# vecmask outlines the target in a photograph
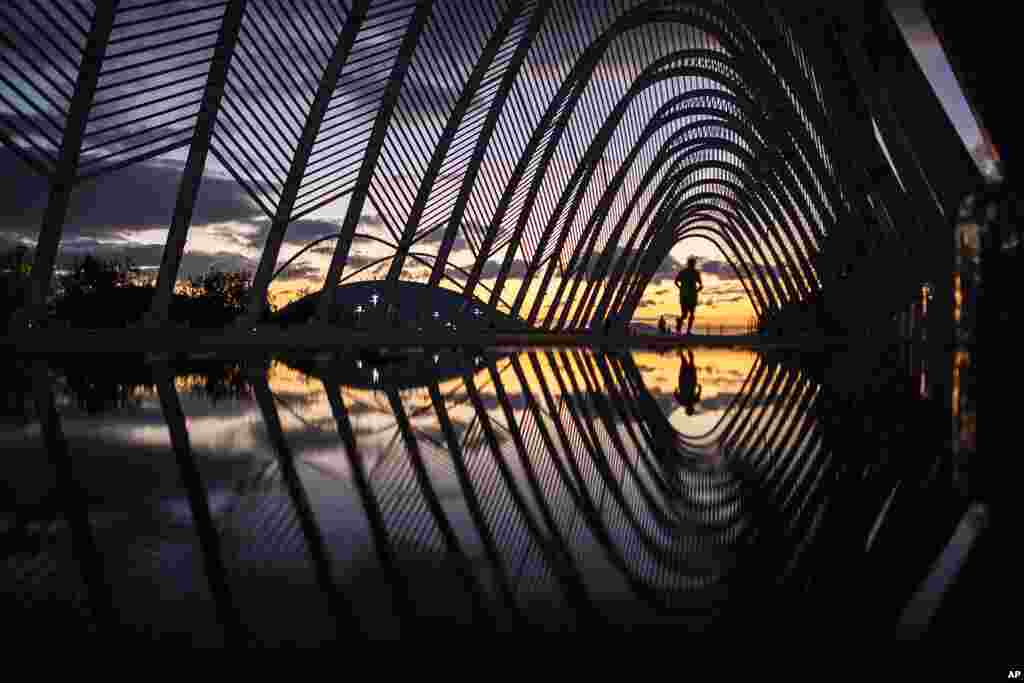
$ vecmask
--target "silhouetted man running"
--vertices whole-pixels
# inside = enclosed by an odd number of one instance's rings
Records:
[[[677,322],[677,335],[681,330],[683,319],[688,317],[687,334],[691,334],[695,311],[698,300],[698,294],[703,288],[700,272],[696,268],[696,257],[690,256],[687,261],[687,266],[680,270],[675,279],[675,284],[679,289],[681,314]]]

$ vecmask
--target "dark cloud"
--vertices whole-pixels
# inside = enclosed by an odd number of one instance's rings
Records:
[[[331,221],[308,219],[301,219],[290,224],[285,235],[285,241],[297,245],[302,245],[328,235],[335,234],[340,231],[340,224]],[[259,243],[265,239],[265,229]]]
[[[256,261],[240,254],[222,251],[213,253],[191,251],[184,254],[179,272],[179,277],[187,277],[193,275],[199,275],[213,268],[226,271],[239,271],[246,270],[253,273],[257,265]]]
[[[167,228],[172,217],[182,168],[180,164],[152,160],[82,183],[74,189],[63,234],[66,239],[81,237],[105,238],[118,237],[128,239],[134,232],[156,228]],[[6,201],[0,203],[0,231],[34,239],[37,234],[48,199],[49,188],[46,180],[34,173],[8,149],[0,149],[0,175],[6,179]],[[194,211],[192,225],[196,227],[219,222],[252,220],[259,211],[241,187],[232,180],[208,175],[202,182]]]
[[[719,281],[732,282],[738,282],[741,278],[727,261],[722,260],[698,258],[697,265],[698,270],[704,275],[714,275]],[[675,276],[684,265],[669,255],[660,265],[652,281],[655,285],[674,280]],[[770,276],[777,276],[783,269],[769,266],[762,267]]]
[[[731,266],[725,261],[707,259],[709,260],[699,261],[698,265],[702,273],[713,274],[720,280],[738,280],[739,278]]]
[[[714,275],[719,281],[739,281],[739,278],[729,263],[723,260],[698,258],[697,267],[703,275]],[[660,286],[672,282],[679,270],[686,265],[678,261],[671,254],[667,254],[658,267],[651,281],[653,285]],[[631,262],[635,255],[635,250],[627,251],[617,245],[613,247],[613,268],[624,255]],[[656,290],[656,294],[661,295],[672,292],[670,288]],[[597,257],[591,259],[590,265],[591,269],[596,265]],[[776,273],[779,269],[769,267],[767,270],[771,273]]]
[[[340,232],[341,228],[340,221],[336,221],[312,219],[301,219],[290,224],[285,238],[287,242],[297,245],[304,245],[316,239]],[[390,234],[385,230],[382,219],[378,216],[370,214],[362,214],[356,228],[356,232],[361,232],[386,239],[390,239]],[[360,240],[357,235],[355,241]]]
[[[239,230],[236,226],[222,225],[214,225],[209,228],[210,233],[235,244],[241,248],[262,250],[269,232],[271,221],[267,218],[261,218],[251,223],[255,230]],[[339,233],[341,229],[340,223],[332,220],[310,219],[300,219],[289,224],[284,241],[289,244],[302,247],[320,238]],[[378,216],[371,215],[362,215],[357,230],[371,233],[384,231],[376,229],[383,224]],[[333,254],[334,246],[333,242],[328,241],[310,250],[314,253]],[[367,232],[366,227],[374,228]]]
[[[358,251],[349,251],[348,257],[345,261],[345,271],[346,273],[366,265],[379,262],[385,266],[389,266],[390,262],[387,258],[382,261],[380,256],[370,256]],[[334,243],[324,243],[323,245],[310,249],[308,253],[313,254],[322,254],[328,256],[334,255]]]
[[[408,78],[402,89],[400,106],[406,111],[411,111],[437,115],[446,117],[450,113],[459,97],[459,92],[448,87],[442,82],[426,82],[421,78]]]
[[[659,285],[665,279],[672,280],[682,266],[671,255],[667,255],[656,271],[652,282]],[[636,249],[627,250],[617,245],[606,247],[604,254],[611,250],[612,254],[611,269],[615,268],[622,258],[626,258],[628,263],[632,263],[636,255]],[[601,258],[601,254],[595,253],[590,260],[589,267],[588,280],[594,275],[593,270]]]
[[[163,245],[143,245],[99,243],[90,239],[80,239],[63,243],[58,258],[57,267],[67,267],[90,254],[102,259],[123,262],[126,258],[137,267],[150,267],[159,266],[163,251]]]
[[[259,248],[262,244],[262,237],[259,245],[254,244],[255,239],[252,231],[248,231],[241,229],[236,225],[228,224],[212,224],[205,229],[207,233],[240,249]]]
[[[503,260],[488,260],[485,264],[481,275],[481,279],[496,278],[500,270]],[[513,278],[521,278],[526,275],[527,265],[524,261],[518,259],[514,259],[510,267],[508,277]]]
[[[467,227],[471,228],[475,234],[481,235],[484,234],[486,228],[477,224],[472,221],[463,221],[461,229],[456,232],[452,247],[453,251],[457,251],[469,248],[469,244],[464,235]],[[420,238],[418,244],[440,244],[444,237],[446,230],[447,223],[443,223],[432,229],[431,232]]]
[[[126,243],[113,244],[96,242],[90,239],[81,239],[67,242],[62,245],[57,264],[58,268],[67,268],[86,256],[91,255],[102,259],[122,262],[127,259],[135,266],[144,269],[154,269],[160,265],[163,252],[163,245],[145,245]],[[184,252],[179,271],[179,279],[199,275],[213,268],[226,271],[255,271],[257,264],[255,260],[238,253],[225,251],[207,252],[191,250]]]
[[[723,409],[728,408],[736,399],[737,393],[727,393],[723,392],[718,394],[714,397],[703,399],[698,403],[699,408],[708,411]]]
[[[288,266],[278,277],[283,280],[294,279],[312,279],[320,276],[322,273],[322,269],[306,262],[300,261]]]

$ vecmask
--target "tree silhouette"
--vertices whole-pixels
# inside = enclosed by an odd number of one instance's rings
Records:
[[[154,291],[153,282],[129,259],[106,259],[90,254],[75,261],[71,267],[56,277],[53,299],[50,303],[51,318],[61,324],[76,328],[116,328],[139,324],[150,307]],[[222,327],[231,323],[244,309],[253,276],[247,271],[224,271],[212,268],[201,275],[194,275],[180,283],[170,305],[169,318],[173,323],[206,328]],[[11,316],[26,303],[33,256],[30,247],[20,246],[0,252],[0,321],[5,329]]]

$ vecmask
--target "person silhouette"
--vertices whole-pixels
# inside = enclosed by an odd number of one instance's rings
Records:
[[[698,294],[703,288],[701,276],[696,267],[696,257],[690,256],[685,267],[680,270],[675,279],[675,284],[679,289],[681,316],[677,319],[676,334],[680,333],[684,318],[688,319],[687,334],[691,333],[696,308],[698,301]]]
[[[692,349],[684,352],[681,348],[679,352],[681,360],[678,383],[678,387],[674,395],[679,404],[684,408],[687,415],[694,415],[696,405],[700,400],[702,387],[698,382],[697,370]]]

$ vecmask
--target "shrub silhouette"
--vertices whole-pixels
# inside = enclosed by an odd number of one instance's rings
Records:
[[[54,294],[50,303],[50,317],[73,328],[121,328],[140,323],[150,307],[155,288],[152,281],[129,259],[115,260],[88,255],[75,262],[69,270],[55,278]],[[200,328],[219,328],[231,323],[244,309],[252,282],[252,275],[247,271],[226,271],[212,269],[200,275],[192,275],[178,284],[167,313],[172,322]],[[0,253],[0,319],[5,329],[12,314],[26,304],[32,263],[31,250],[23,246]]]

